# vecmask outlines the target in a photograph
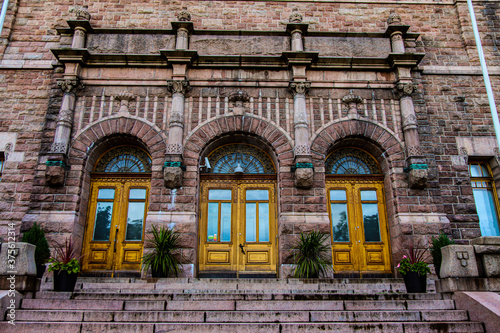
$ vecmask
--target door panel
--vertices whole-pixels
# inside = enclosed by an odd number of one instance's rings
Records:
[[[327,181],[329,208],[332,231],[332,255],[335,272],[357,272],[364,273],[374,272],[391,273],[388,231],[386,219],[383,191],[383,183],[379,181],[361,181]]]
[[[202,181],[201,192],[200,238],[199,259],[200,271],[251,271],[276,272],[275,231],[275,198],[274,181],[257,181],[233,180],[219,181]]]
[[[144,232],[144,224],[147,211],[150,181],[145,179],[102,179],[92,181],[91,190],[84,245],[84,254],[82,260],[82,271],[140,270],[140,264],[142,256]]]

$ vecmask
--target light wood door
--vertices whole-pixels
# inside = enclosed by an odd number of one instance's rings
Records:
[[[328,206],[331,223],[333,265],[336,272],[378,273],[391,273],[391,268],[388,231],[382,181],[347,181],[327,181]]]
[[[108,179],[92,180],[91,191],[84,243],[84,254],[82,260],[82,271],[140,271],[144,237],[144,227],[148,204],[150,185],[150,179],[138,179],[125,178],[121,179]]]
[[[201,200],[199,261],[200,271],[241,272],[249,271],[256,272],[276,273],[276,218],[275,181],[226,180],[224,181],[203,181],[201,188]]]

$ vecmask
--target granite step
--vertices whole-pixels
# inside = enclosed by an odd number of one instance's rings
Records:
[[[0,331],[4,333],[46,333],[60,332],[71,333],[109,332],[124,333],[154,333],[177,332],[212,333],[278,333],[307,332],[322,332],[326,331],[352,333],[366,332],[377,333],[420,333],[424,332],[433,333],[451,332],[458,333],[484,333],[483,323],[469,322],[384,322],[368,323],[364,322],[348,323],[334,323],[328,322],[306,323],[142,323],[111,323],[89,322],[80,323],[74,322],[18,322],[15,326],[4,322],[0,322]]]

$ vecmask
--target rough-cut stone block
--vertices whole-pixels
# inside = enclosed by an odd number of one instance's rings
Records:
[[[178,188],[182,186],[183,174],[183,170],[179,167],[165,167],[163,171],[165,187],[170,188]]]
[[[20,242],[15,242],[9,243],[5,242],[1,244],[0,261],[0,276],[2,276],[2,280],[6,279],[3,276],[9,277],[10,275],[14,275],[18,278],[21,276],[36,276],[36,266],[34,256],[36,246],[31,244]],[[14,262],[8,260],[13,258]],[[1,288],[7,290],[11,288]]]
[[[474,253],[474,249],[472,245],[449,245],[441,248],[442,258],[440,273],[440,278],[457,277],[475,277],[479,276],[476,258]]]
[[[66,170],[63,166],[48,166],[46,167],[45,178],[46,182],[48,186],[55,187],[59,187],[64,185]]]

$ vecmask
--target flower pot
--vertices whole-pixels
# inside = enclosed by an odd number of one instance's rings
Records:
[[[67,291],[72,292],[74,289],[77,280],[78,274],[79,273],[68,273],[68,271],[56,271],[58,272],[54,272],[54,291]]]
[[[422,275],[416,272],[409,272],[403,276],[406,288],[408,293],[424,293],[426,292],[427,284],[426,274]]]

